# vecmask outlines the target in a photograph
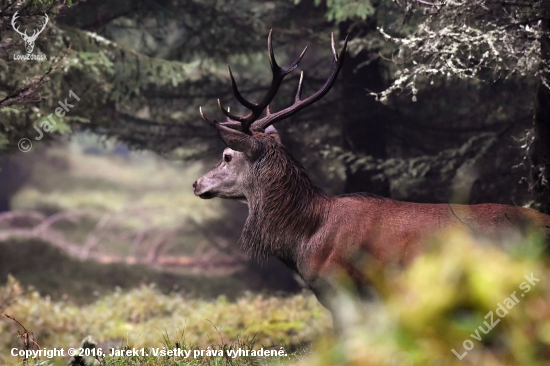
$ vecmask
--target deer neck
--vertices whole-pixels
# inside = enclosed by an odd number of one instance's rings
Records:
[[[261,165],[254,172],[254,182],[250,194],[246,196],[249,209],[249,214],[240,239],[240,244],[244,249],[262,259],[272,256],[277,257],[291,267],[296,267],[296,261],[302,248],[321,225],[324,220],[326,208],[329,197],[308,178],[300,164],[288,154],[282,160],[267,167]]]

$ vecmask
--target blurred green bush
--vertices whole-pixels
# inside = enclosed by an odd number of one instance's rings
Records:
[[[509,251],[480,239],[476,239],[463,231],[452,231],[440,236],[431,244],[430,249],[405,270],[372,268],[367,269],[382,301],[357,305],[344,290],[340,296],[342,318],[348,322],[340,339],[329,337],[320,340],[305,365],[408,365],[531,365],[550,365],[550,269],[541,238],[534,236],[515,245],[510,244],[516,239],[512,233],[506,245]]]

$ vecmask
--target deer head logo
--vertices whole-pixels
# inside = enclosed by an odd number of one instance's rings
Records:
[[[31,36],[27,35],[27,29],[23,32],[19,31],[19,27],[15,25],[18,17],[18,11],[16,11],[12,18],[12,22],[11,23],[13,28],[17,33],[21,35],[25,43],[25,47],[28,54],[32,53],[37,38],[45,28],[47,24],[49,19],[46,13],[44,16],[44,22],[41,29],[39,31],[35,30]]]

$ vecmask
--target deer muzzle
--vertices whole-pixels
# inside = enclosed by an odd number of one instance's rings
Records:
[[[202,199],[210,199],[215,197],[215,196],[212,192],[206,191],[204,189],[201,184],[201,179],[199,179],[193,183],[194,194]]]

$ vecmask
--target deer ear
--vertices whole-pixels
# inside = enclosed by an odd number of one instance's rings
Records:
[[[237,130],[224,126],[219,123],[214,121],[215,126],[220,136],[226,145],[230,148],[236,151],[242,152],[250,158],[255,159],[260,151],[260,144],[253,136],[249,135]]]
[[[274,137],[280,144],[281,142],[281,140],[279,135],[278,132],[273,125],[269,125],[264,131],[265,134]]]
[[[270,135],[279,135],[278,132],[272,124],[265,129],[264,133]]]

